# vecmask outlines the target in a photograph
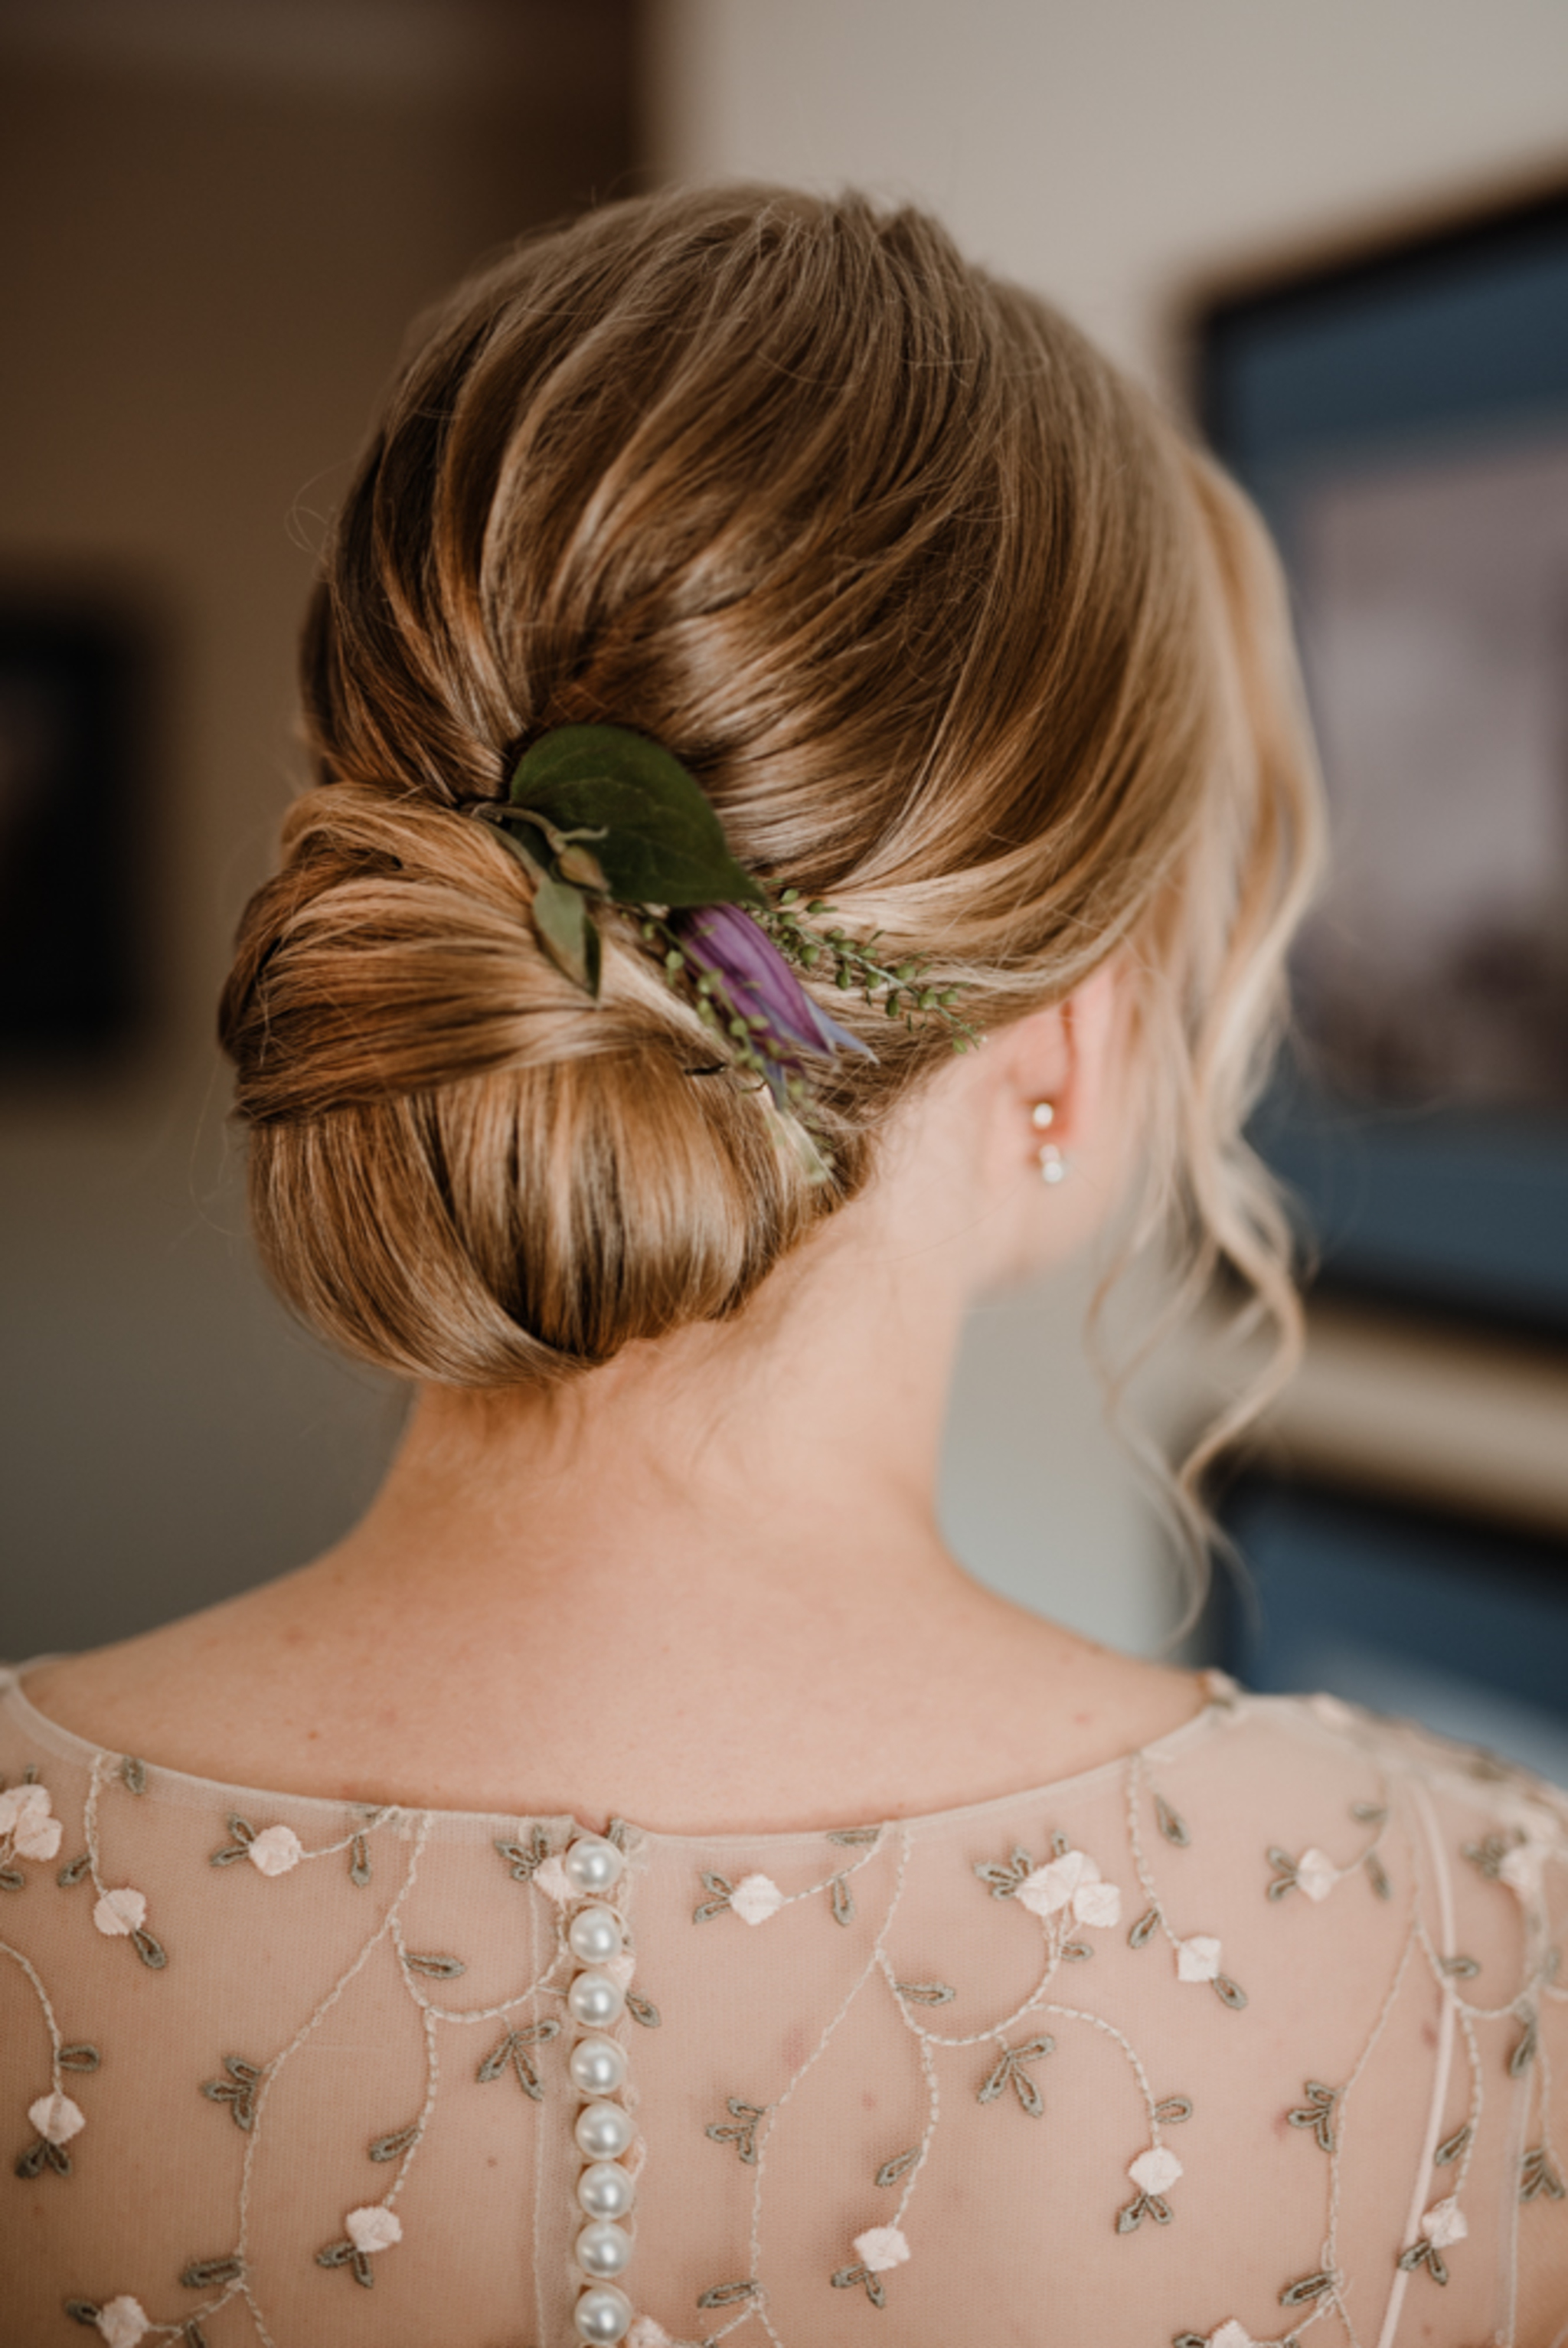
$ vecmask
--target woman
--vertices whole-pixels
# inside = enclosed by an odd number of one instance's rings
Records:
[[[262,1252],[282,1293],[318,1330],[418,1385],[404,1447],[371,1513],[333,1551],[274,1585],[125,1645],[29,1669],[0,1703],[5,2106],[19,2135],[5,2271],[6,2338],[405,2348],[706,2340],[928,2343],[1548,2342],[1568,2316],[1568,2214],[1552,2130],[1564,1818],[1546,1789],[1330,1704],[1262,1701],[1103,1652],[988,1594],[945,1550],[931,1490],[947,1375],[968,1301],[1076,1249],[1115,1211],[1173,1248],[1194,1293],[1223,1265],[1291,1337],[1281,1224],[1242,1139],[1317,821],[1273,565],[1243,502],[1057,315],[964,263],[930,220],[774,191],[719,190],[615,206],[523,247],[459,294],[418,341],[348,499],[308,622],[303,679],[315,784],[288,819],[282,870],[250,905],[223,1008]]]

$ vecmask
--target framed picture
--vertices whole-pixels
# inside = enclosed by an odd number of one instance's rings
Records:
[[[1330,1282],[1568,1336],[1568,188],[1480,220],[1208,304],[1196,322],[1201,413],[1214,448],[1257,500],[1283,548],[1332,808],[1332,878],[1301,942],[1296,974],[1301,1046],[1260,1128],[1266,1150],[1305,1202]]]
[[[103,1064],[136,1036],[148,1009],[148,781],[144,747],[146,648],[141,632],[127,619],[108,611],[0,597],[0,1068],[36,1071]]]

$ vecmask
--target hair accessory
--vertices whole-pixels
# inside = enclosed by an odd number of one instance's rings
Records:
[[[541,945],[564,973],[597,1000],[601,976],[601,941],[595,907],[611,906],[637,916],[642,942],[659,949],[667,983],[692,998],[700,1016],[726,1043],[730,1063],[763,1079],[774,1107],[789,1117],[809,1096],[806,1060],[874,1052],[813,1002],[795,973],[827,964],[839,991],[856,991],[912,1027],[918,1017],[935,1015],[948,1026],[956,1050],[979,1039],[951,1008],[958,990],[925,987],[923,960],[885,965],[875,954],[879,932],[862,942],[814,924],[835,909],[791,887],[775,898],[733,855],[715,809],[695,779],[671,754],[645,736],[611,724],[561,726],[538,737],[517,763],[506,802],[485,801],[470,807],[527,870],[534,884],[532,920]]]

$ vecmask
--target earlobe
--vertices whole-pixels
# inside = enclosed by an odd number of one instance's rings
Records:
[[[1057,1184],[1064,1179],[1069,1169],[1069,1160],[1059,1144],[1048,1140],[1038,1146],[1037,1158],[1041,1178],[1049,1186]],[[1037,1133],[1047,1131],[1056,1121],[1057,1108],[1054,1101],[1041,1098],[1032,1103],[1030,1108],[1030,1124]]]

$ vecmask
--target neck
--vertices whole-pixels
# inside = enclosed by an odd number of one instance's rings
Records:
[[[939,1249],[912,1258],[834,1229],[784,1269],[739,1323],[685,1330],[659,1344],[641,1345],[556,1393],[498,1398],[424,1389],[393,1471],[367,1519],[325,1564],[335,1576],[405,1605],[457,1612],[502,1642],[513,1623],[538,1632],[543,1607],[563,1660],[577,1635],[639,1643],[719,1609],[731,1632],[796,1612],[846,1622],[960,1577],[936,1526],[935,1481],[943,1416],[965,1296]]]

